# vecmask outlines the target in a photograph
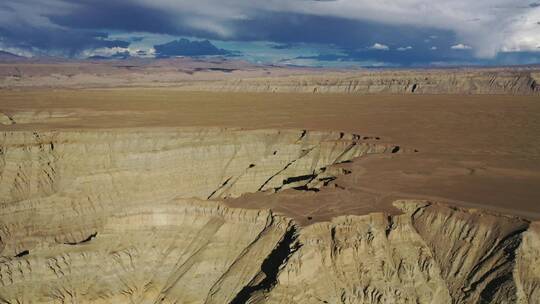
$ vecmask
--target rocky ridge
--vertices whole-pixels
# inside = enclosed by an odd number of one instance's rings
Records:
[[[185,59],[173,60],[114,62],[24,63],[0,64],[0,88],[5,89],[36,88],[107,88],[130,87],[166,87],[190,91],[247,92],[286,93],[332,93],[355,94],[493,94],[540,95],[539,74],[538,68],[464,68],[442,69],[406,70],[340,70],[253,65],[244,62],[226,61],[208,62]]]
[[[9,303],[539,303],[540,274],[538,268],[540,240],[538,223],[481,210],[457,208],[426,201],[398,201],[393,204],[400,211],[394,214],[383,212],[355,216],[346,215],[304,226],[285,214],[277,214],[271,211],[227,207],[222,201],[251,192],[315,191],[327,186],[344,171],[336,164],[357,160],[369,154],[408,152],[403,148],[376,137],[340,132],[319,132],[303,130],[194,129],[87,131],[3,131],[0,139],[0,302]]]
[[[334,93],[357,94],[494,94],[535,95],[540,94],[540,86],[538,82],[538,78],[534,73],[513,71],[501,72],[454,70],[425,72],[407,71],[359,73],[355,74],[351,73],[319,75],[315,74],[311,75],[294,76],[275,78],[251,78],[191,84],[185,84],[182,88],[190,90],[213,91],[291,93]]]

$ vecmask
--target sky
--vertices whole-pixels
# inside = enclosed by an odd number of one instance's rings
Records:
[[[479,65],[515,65],[540,63],[540,1],[519,0],[267,0],[31,0],[1,0],[0,5],[0,50],[26,56],[58,56],[70,58],[106,58],[198,56],[220,56],[267,64],[349,67],[387,67]]]

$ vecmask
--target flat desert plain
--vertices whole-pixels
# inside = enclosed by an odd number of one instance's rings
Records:
[[[533,219],[540,219],[540,103],[537,96],[465,95],[375,95],[266,93],[186,92],[169,89],[111,89],[107,90],[63,90],[5,91],[0,93],[1,111],[13,119],[16,124],[0,126],[4,131],[25,130],[142,129],[154,128],[159,129],[205,127],[252,129],[292,129],[320,131],[337,131],[358,134],[375,142],[398,145],[401,151],[394,154],[371,155],[340,165],[352,173],[338,178],[336,182],[339,187],[325,188],[319,193],[287,191],[275,195],[249,194],[226,202],[232,206],[247,208],[270,208],[294,217],[303,222],[309,216],[314,220],[327,220],[334,216],[348,214],[363,214],[380,210],[392,210],[390,203],[397,198],[417,198],[447,201],[457,205],[492,209]]]
[[[264,81],[247,84],[237,80],[225,88],[211,81],[211,90],[188,91],[186,87],[82,89],[30,87],[11,87],[0,92],[0,303],[278,303],[282,304],[341,303],[503,303],[540,304],[540,107],[536,83],[531,77],[512,76],[499,82],[491,75],[468,79],[455,88],[455,81],[439,71],[440,85],[429,87],[436,81],[423,77],[422,92],[406,78],[395,82],[393,74],[374,84],[369,75],[353,86],[347,81],[296,87],[282,81],[280,91],[301,90],[305,93],[278,93]],[[479,83],[502,94],[493,95],[427,94],[432,89],[484,92]],[[396,95],[362,95],[373,90],[404,92]],[[355,86],[358,94],[316,93],[320,90],[348,91]]]

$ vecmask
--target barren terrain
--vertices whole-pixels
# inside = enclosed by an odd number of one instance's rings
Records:
[[[445,199],[468,205],[480,205],[532,218],[540,218],[540,188],[533,186],[540,184],[540,106],[537,97],[501,96],[371,96],[290,94],[216,93],[188,92],[157,89],[117,89],[109,90],[10,92],[2,92],[3,113],[12,119],[16,124],[1,126],[5,130],[105,130],[113,128],[126,132],[130,130],[179,130],[183,128],[278,129],[345,132],[368,137],[367,142],[401,146],[401,153],[380,156],[376,155],[341,166],[353,172],[350,176],[340,178],[340,182],[350,184],[345,190],[327,192],[366,196],[359,202],[350,199],[328,198],[331,205],[335,203],[343,210],[358,209],[364,212],[376,210],[380,200],[387,202],[399,196]],[[312,212],[304,203],[299,203],[296,192],[293,200],[299,204],[301,212]],[[268,196],[267,200],[275,200],[280,196]],[[318,198],[331,193],[317,193]],[[276,208],[286,208],[280,203]]]
[[[388,69],[382,70],[358,69],[340,69],[258,65],[242,61],[222,59],[217,58],[209,61],[185,58],[161,59],[163,60],[136,59],[124,60],[51,62],[46,60],[37,62],[15,61],[0,62],[0,89],[68,88],[171,87],[177,90],[191,91],[296,93],[336,93],[359,94],[435,94],[540,95],[540,67],[530,67],[458,68],[411,70]]]
[[[49,74],[16,80],[31,88],[5,81],[0,96],[0,302],[12,303],[498,303],[540,303],[540,229],[540,108],[537,85],[530,72],[520,72],[473,71],[474,76],[492,72],[498,76],[484,87],[484,80],[465,81],[434,94],[416,81],[394,71],[409,83],[365,94],[360,89],[341,92],[342,85],[295,84],[296,75],[273,79],[266,89],[260,89],[262,78],[216,82],[168,84],[159,88],[142,87],[94,88],[100,81],[75,89],[81,82],[65,82],[52,89],[40,85]],[[285,82],[304,89],[282,89]]]

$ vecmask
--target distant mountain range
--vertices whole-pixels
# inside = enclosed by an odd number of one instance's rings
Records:
[[[299,68],[315,68],[309,66],[282,64],[258,64],[252,63],[238,59],[235,59],[232,53],[226,54],[221,53],[225,50],[215,48],[215,50],[211,49],[204,52],[208,55],[192,55],[186,54],[182,55],[171,51],[172,55],[166,52],[168,55],[163,54],[163,50],[154,57],[147,57],[131,56],[129,52],[118,52],[107,56],[99,55],[95,55],[84,58],[70,58],[44,55],[38,56],[27,57],[15,54],[4,50],[0,50],[0,63],[39,63],[50,64],[66,62],[76,63],[93,62],[116,62],[121,61],[136,65],[141,64],[159,64],[165,62],[185,63],[188,62],[213,63],[216,61],[241,63],[241,65],[255,66]],[[480,69],[509,68],[518,69],[522,68],[527,69],[536,69],[540,68],[540,64],[526,64],[522,65],[479,66],[457,66],[441,67],[393,68],[383,67],[379,68],[365,67],[359,67],[360,69],[375,70],[443,70],[448,69],[452,70],[465,68],[470,69]],[[325,70],[354,70],[357,68],[325,68]],[[200,45],[207,46],[203,41]],[[181,42],[174,42],[178,44]],[[172,46],[167,45],[168,48]]]

